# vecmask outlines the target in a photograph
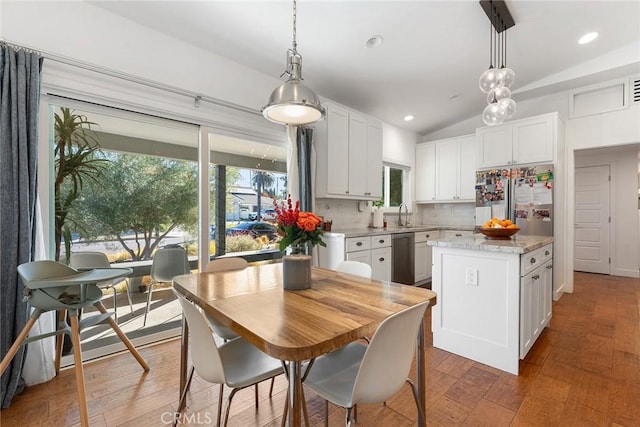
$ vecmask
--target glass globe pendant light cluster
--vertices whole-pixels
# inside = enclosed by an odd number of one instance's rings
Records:
[[[491,21],[490,42],[490,67],[479,77],[479,86],[483,93],[487,93],[487,107],[483,110],[482,118],[486,125],[497,125],[512,117],[516,111],[516,103],[511,97],[511,87],[515,79],[515,72],[506,66],[506,31],[508,27],[494,6],[494,1],[484,2],[490,4],[487,13]],[[504,5],[504,10],[508,13]]]

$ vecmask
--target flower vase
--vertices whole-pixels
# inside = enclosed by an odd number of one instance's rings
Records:
[[[308,253],[308,246],[305,244],[287,246],[286,254],[283,258],[283,288],[286,290],[300,290],[309,289],[311,284],[311,257]]]

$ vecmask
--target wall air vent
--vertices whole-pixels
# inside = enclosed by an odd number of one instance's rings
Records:
[[[632,77],[630,80],[630,92],[631,101],[632,103],[636,103],[640,102],[640,76],[635,76],[637,77]]]

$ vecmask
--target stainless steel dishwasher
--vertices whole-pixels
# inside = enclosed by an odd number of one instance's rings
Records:
[[[414,239],[414,232],[409,233],[396,233],[392,234],[392,281],[403,284],[414,285],[414,274],[415,268],[414,263],[415,259],[414,252],[415,248]]]

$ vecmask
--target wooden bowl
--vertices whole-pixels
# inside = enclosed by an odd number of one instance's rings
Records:
[[[502,240],[507,240],[521,230],[518,228],[487,228],[481,227],[480,230],[481,233],[484,234],[487,239]]]

